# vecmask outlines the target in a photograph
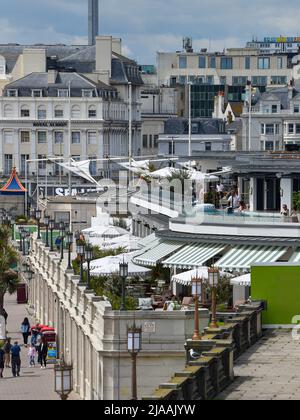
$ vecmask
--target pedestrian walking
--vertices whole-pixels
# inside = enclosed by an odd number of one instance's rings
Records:
[[[28,345],[28,338],[31,334],[30,328],[30,324],[28,318],[25,318],[22,324],[21,325],[21,330],[23,337],[24,342],[24,346],[27,347]]]
[[[6,342],[5,343],[3,348],[5,355],[4,359],[6,368],[10,368],[11,358],[11,348],[12,350],[11,338],[7,338]]]
[[[29,366],[31,367],[35,367],[35,359],[37,351],[36,350],[35,346],[32,344],[31,344],[29,349],[28,352]]]
[[[47,363],[48,348],[48,344],[46,341],[45,337],[42,337],[42,340],[38,349],[39,357],[39,361],[41,365],[41,369],[46,369]]]
[[[3,378],[4,362],[5,357],[5,353],[2,347],[0,350],[0,378]]]
[[[18,376],[19,377],[20,375],[21,363],[20,352],[21,354],[21,349],[18,343],[19,342],[15,342],[11,350],[12,364],[12,373],[14,377]]]

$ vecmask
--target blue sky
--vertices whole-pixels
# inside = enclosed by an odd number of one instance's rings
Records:
[[[300,36],[299,18],[300,12],[300,2],[295,0],[289,0],[285,2],[281,0],[250,0],[167,0],[100,0],[100,34],[110,34],[123,38],[124,52],[134,58],[141,64],[148,64],[155,63],[156,51],[173,51],[181,49],[183,36],[193,36],[195,49],[208,48],[215,50],[222,50],[226,47],[243,46],[247,40],[251,40],[253,35],[258,37],[283,35],[292,36]],[[78,43],[83,44],[87,42],[87,0],[1,0],[0,31],[0,43],[15,42],[22,44],[30,43]]]

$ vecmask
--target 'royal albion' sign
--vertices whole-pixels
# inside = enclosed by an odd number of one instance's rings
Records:
[[[58,122],[50,121],[35,121],[34,123],[33,121],[33,126],[36,127],[67,127],[68,125],[68,123],[63,121],[56,121]]]

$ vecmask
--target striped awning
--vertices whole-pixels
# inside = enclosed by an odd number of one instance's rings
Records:
[[[297,248],[293,254],[290,260],[288,261],[291,263],[299,263],[300,265],[300,248]]]
[[[251,265],[258,263],[270,263],[278,261],[287,251],[287,247],[256,246],[235,246],[218,261],[215,265],[221,269],[229,271],[246,272],[250,271]]]
[[[170,268],[175,267],[179,269],[192,269],[203,266],[208,261],[221,252],[225,249],[227,245],[221,244],[207,244],[209,243],[201,244],[197,243],[193,243],[186,246],[175,254],[163,262],[164,267]]]
[[[168,241],[161,241],[158,245],[145,252],[137,256],[133,259],[133,263],[148,266],[155,266],[180,248],[184,246],[184,242]]]
[[[138,245],[142,248],[148,247],[151,243],[159,241],[158,240],[158,238],[157,238],[155,233],[152,233],[152,234],[146,237],[139,240]]]

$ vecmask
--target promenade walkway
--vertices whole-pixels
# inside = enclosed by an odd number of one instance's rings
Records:
[[[11,369],[4,369],[4,378],[0,380],[0,400],[59,400],[58,396],[54,391],[54,376],[53,365],[49,365],[46,370],[42,370],[38,364],[35,368],[29,368],[28,363],[27,354],[28,350],[22,346],[22,359],[21,376],[13,379]],[[26,309],[26,305],[18,305],[16,301],[16,296],[6,296],[5,303],[5,308],[8,314],[8,325],[7,323],[8,336],[12,338],[12,343],[17,340],[20,344],[23,343],[22,336],[20,332],[20,325],[26,315],[30,320],[31,325],[34,325],[34,320],[29,317]],[[74,393],[70,396],[70,400],[76,400],[80,398]]]
[[[277,330],[275,331],[268,331],[260,341],[239,358],[235,365],[235,374],[236,378],[233,384],[229,387],[220,395],[218,399],[229,400],[300,400],[300,341],[293,340],[291,331],[283,330]]]

